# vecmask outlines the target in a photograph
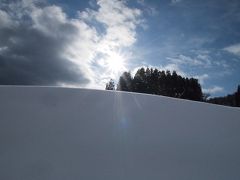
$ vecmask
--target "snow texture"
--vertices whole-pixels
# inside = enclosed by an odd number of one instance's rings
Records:
[[[58,88],[50,87],[1,87],[0,88],[0,180],[118,180],[240,180],[240,109],[157,96],[120,92],[80,89]]]

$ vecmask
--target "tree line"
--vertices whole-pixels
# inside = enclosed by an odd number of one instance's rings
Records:
[[[240,85],[238,85],[237,91],[231,94],[226,95],[228,96],[221,97],[217,97],[208,99],[207,102],[215,104],[217,104],[229,106],[236,107],[240,107]]]
[[[175,71],[171,72],[169,70],[165,71],[151,68],[139,68],[136,73],[132,76],[131,72],[124,72],[119,78],[118,83],[115,88],[115,82],[111,79],[106,85],[106,90],[111,90],[126,91],[143,93],[159,95],[167,96],[176,98],[187,99],[197,101],[201,101],[218,104],[235,106],[239,106],[240,102],[240,87],[238,87],[238,91],[231,96],[230,100],[228,96],[228,101],[221,99],[214,98],[210,99],[206,99],[210,96],[208,94],[204,94],[202,91],[201,85],[199,84],[198,79],[193,78],[183,77]],[[229,103],[229,101],[234,101],[234,102]]]

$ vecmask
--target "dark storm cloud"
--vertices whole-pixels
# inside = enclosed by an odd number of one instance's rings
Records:
[[[32,19],[33,11],[21,12],[15,12],[14,16],[12,11],[17,9],[12,7],[13,4],[8,3],[10,8],[6,8],[6,3],[3,7],[6,11],[0,9],[0,85],[46,85],[69,84],[85,84],[89,81],[83,71],[74,63],[65,57],[63,52],[64,52],[67,45],[73,41],[74,35],[79,30],[74,26],[72,24],[63,22],[59,23],[57,18],[58,12],[52,13],[56,16],[52,20],[46,16],[42,16],[41,23],[38,18],[38,27],[36,28]],[[46,33],[42,29],[52,30],[52,34]],[[56,32],[50,28],[51,26],[58,28]],[[57,24],[52,24],[51,20]],[[39,22],[45,26],[40,26]],[[28,4],[30,8],[32,4]]]
[[[1,40],[3,40],[5,47],[6,47],[0,55],[0,84],[19,84],[32,85],[36,84],[41,85],[53,85],[59,83],[87,83],[87,80],[79,70],[78,72],[76,65],[60,56],[59,54],[64,48],[64,44],[61,39],[56,39],[48,37],[34,29],[30,29],[23,27],[19,27],[18,29],[10,30],[0,30]]]

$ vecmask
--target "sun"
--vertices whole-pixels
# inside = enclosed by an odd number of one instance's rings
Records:
[[[110,70],[112,74],[116,75],[120,73],[125,70],[126,70],[126,58],[123,54],[116,52],[111,52],[106,60],[106,64],[108,69]]]

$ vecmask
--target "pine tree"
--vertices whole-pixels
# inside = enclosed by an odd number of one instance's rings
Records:
[[[240,107],[240,85],[238,85],[238,88],[236,94],[235,92],[235,96],[236,106],[239,107]]]
[[[132,77],[130,73],[131,72],[125,72],[120,76],[118,85],[117,89],[121,91],[130,91],[144,93],[161,95],[174,97],[179,98],[201,101],[203,97],[202,90],[200,84],[199,84],[197,79],[191,78],[184,78],[179,75],[178,75],[176,71],[170,72],[168,69],[165,73],[165,71],[160,71],[156,69],[143,68],[139,68],[133,78]]]
[[[120,76],[119,81],[117,86],[117,90],[122,91],[131,91],[133,90],[132,85],[132,77],[130,72],[125,72],[121,75],[123,76]]]
[[[105,91],[106,90],[115,90],[115,84],[113,80],[114,79],[110,79],[110,80],[106,85]]]

